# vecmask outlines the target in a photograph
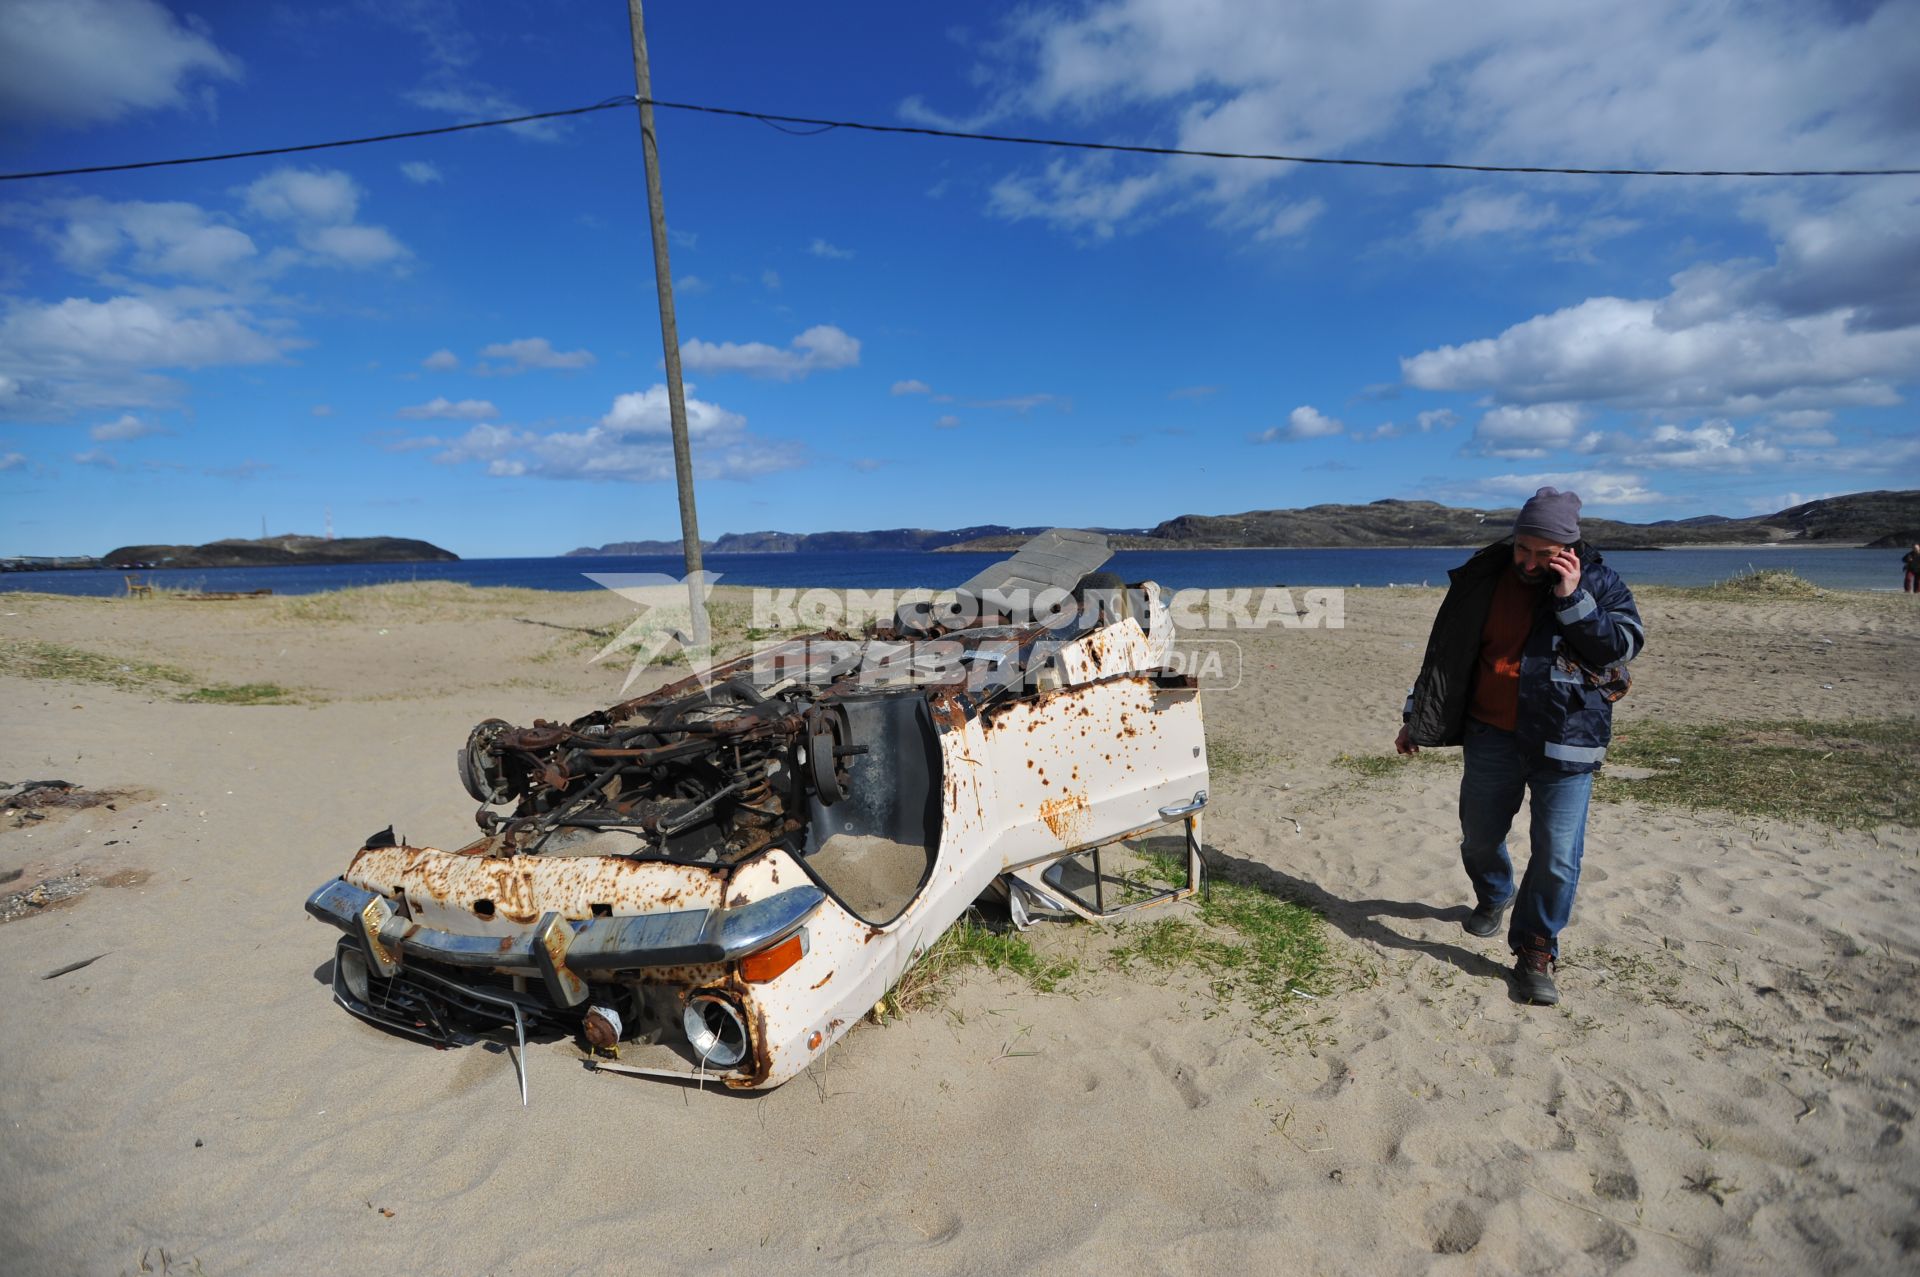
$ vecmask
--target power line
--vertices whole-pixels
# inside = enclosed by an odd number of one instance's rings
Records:
[[[20,180],[128,171],[300,153],[455,133],[581,115],[635,104],[636,99],[631,95],[608,99],[588,106],[431,128],[354,138],[217,154],[40,171],[0,174],[0,181]]]
[[[757,120],[776,127],[783,125],[818,126],[816,132],[841,129],[1106,152],[1355,167],[1530,174],[1677,177],[1851,177],[1920,175],[1920,168],[1797,170],[1664,170],[1619,168],[1489,165],[1441,162],[1315,157],[1278,154],[1217,151],[996,134],[915,126],[878,124],[799,117],[695,104],[654,100],[654,107]]]
[[[758,121],[795,136],[811,136],[839,129],[871,133],[919,136],[1089,151],[1311,165],[1416,170],[1582,176],[1751,178],[1916,176],[1920,168],[1764,170],[1692,170],[1485,164],[1330,157],[1206,150],[1014,135],[797,116],[701,104],[646,99],[655,108]],[[575,116],[640,104],[641,98],[627,94],[582,107],[356,138],[209,155],[27,172],[0,174],[0,182],[127,171],[299,153],[433,136]],[[807,126],[805,133],[786,126]]]

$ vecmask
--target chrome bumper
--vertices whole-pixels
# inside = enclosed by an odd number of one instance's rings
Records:
[[[556,912],[547,912],[532,927],[501,935],[469,935],[427,927],[401,915],[388,898],[337,878],[316,889],[305,904],[310,915],[341,930],[357,946],[373,974],[392,978],[410,957],[456,969],[536,968],[551,1000],[559,1008],[578,1007],[588,996],[584,977],[604,976],[614,971],[663,966],[716,964],[736,960],[789,936],[827,899],[817,886],[797,886],[735,908],[668,911],[570,922]]]

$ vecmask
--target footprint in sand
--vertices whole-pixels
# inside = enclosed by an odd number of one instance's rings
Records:
[[[1472,1251],[1482,1237],[1484,1224],[1481,1217],[1467,1201],[1456,1201],[1450,1205],[1440,1204],[1428,1215],[1432,1233],[1432,1251],[1436,1254],[1462,1254]]]
[[[1513,1109],[1502,1115],[1499,1124],[1501,1134],[1521,1148],[1537,1152],[1563,1152],[1575,1149],[1576,1139],[1573,1131],[1556,1119],[1534,1109]]]
[[[1594,1172],[1593,1189],[1595,1196],[1607,1200],[1629,1202],[1638,1200],[1640,1191],[1637,1178],[1630,1170],[1617,1169]]]

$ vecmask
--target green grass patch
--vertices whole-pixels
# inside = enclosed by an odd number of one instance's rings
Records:
[[[1831,722],[1789,720],[1700,725],[1636,722],[1619,730],[1609,754],[1610,761],[1653,769],[1654,775],[1633,781],[1602,772],[1594,793],[1605,801],[1637,800],[1844,828],[1869,828],[1883,824],[1920,826],[1920,792],[1913,780],[1920,772],[1920,719]]]
[[[886,1013],[898,1015],[938,1005],[944,999],[954,977],[965,970],[978,969],[1011,975],[1039,993],[1059,991],[1079,970],[1074,961],[1049,958],[1039,953],[1028,939],[1018,933],[989,927],[976,913],[969,911],[940,937],[882,1000]]]
[[[1197,921],[1165,916],[1144,924],[1125,924],[1125,941],[1110,954],[1111,960],[1124,968],[1138,963],[1163,972],[1193,971],[1205,978],[1213,995],[1222,1005],[1242,1008],[1260,1028],[1274,1031],[1297,1004],[1298,995],[1319,996],[1327,991],[1329,954],[1324,917],[1309,907],[1252,884],[1215,877],[1207,893],[1195,897]],[[1157,875],[1170,880],[1184,874],[1184,865],[1169,863],[1159,868]]]
[[[117,657],[66,645],[35,641],[21,641],[0,646],[0,673],[24,678],[102,684],[125,690],[162,690],[172,693],[180,686],[195,682],[192,675],[176,666]]]
[[[1271,770],[1281,759],[1276,752],[1228,740],[1215,739],[1209,741],[1207,747],[1207,761],[1210,774],[1223,777],[1251,774]]]
[[[180,697],[185,702],[234,705],[283,704],[295,700],[295,694],[288,689],[269,683],[251,683],[238,685],[220,684],[199,688]]]

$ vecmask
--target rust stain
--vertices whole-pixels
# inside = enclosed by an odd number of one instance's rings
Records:
[[[833,977],[835,971],[830,971],[810,987],[816,990],[821,988],[827,984]]]
[[[1084,795],[1064,793],[1057,797],[1043,800],[1040,805],[1040,815],[1042,820],[1064,846],[1075,846],[1080,842],[1088,814],[1088,800]]]

